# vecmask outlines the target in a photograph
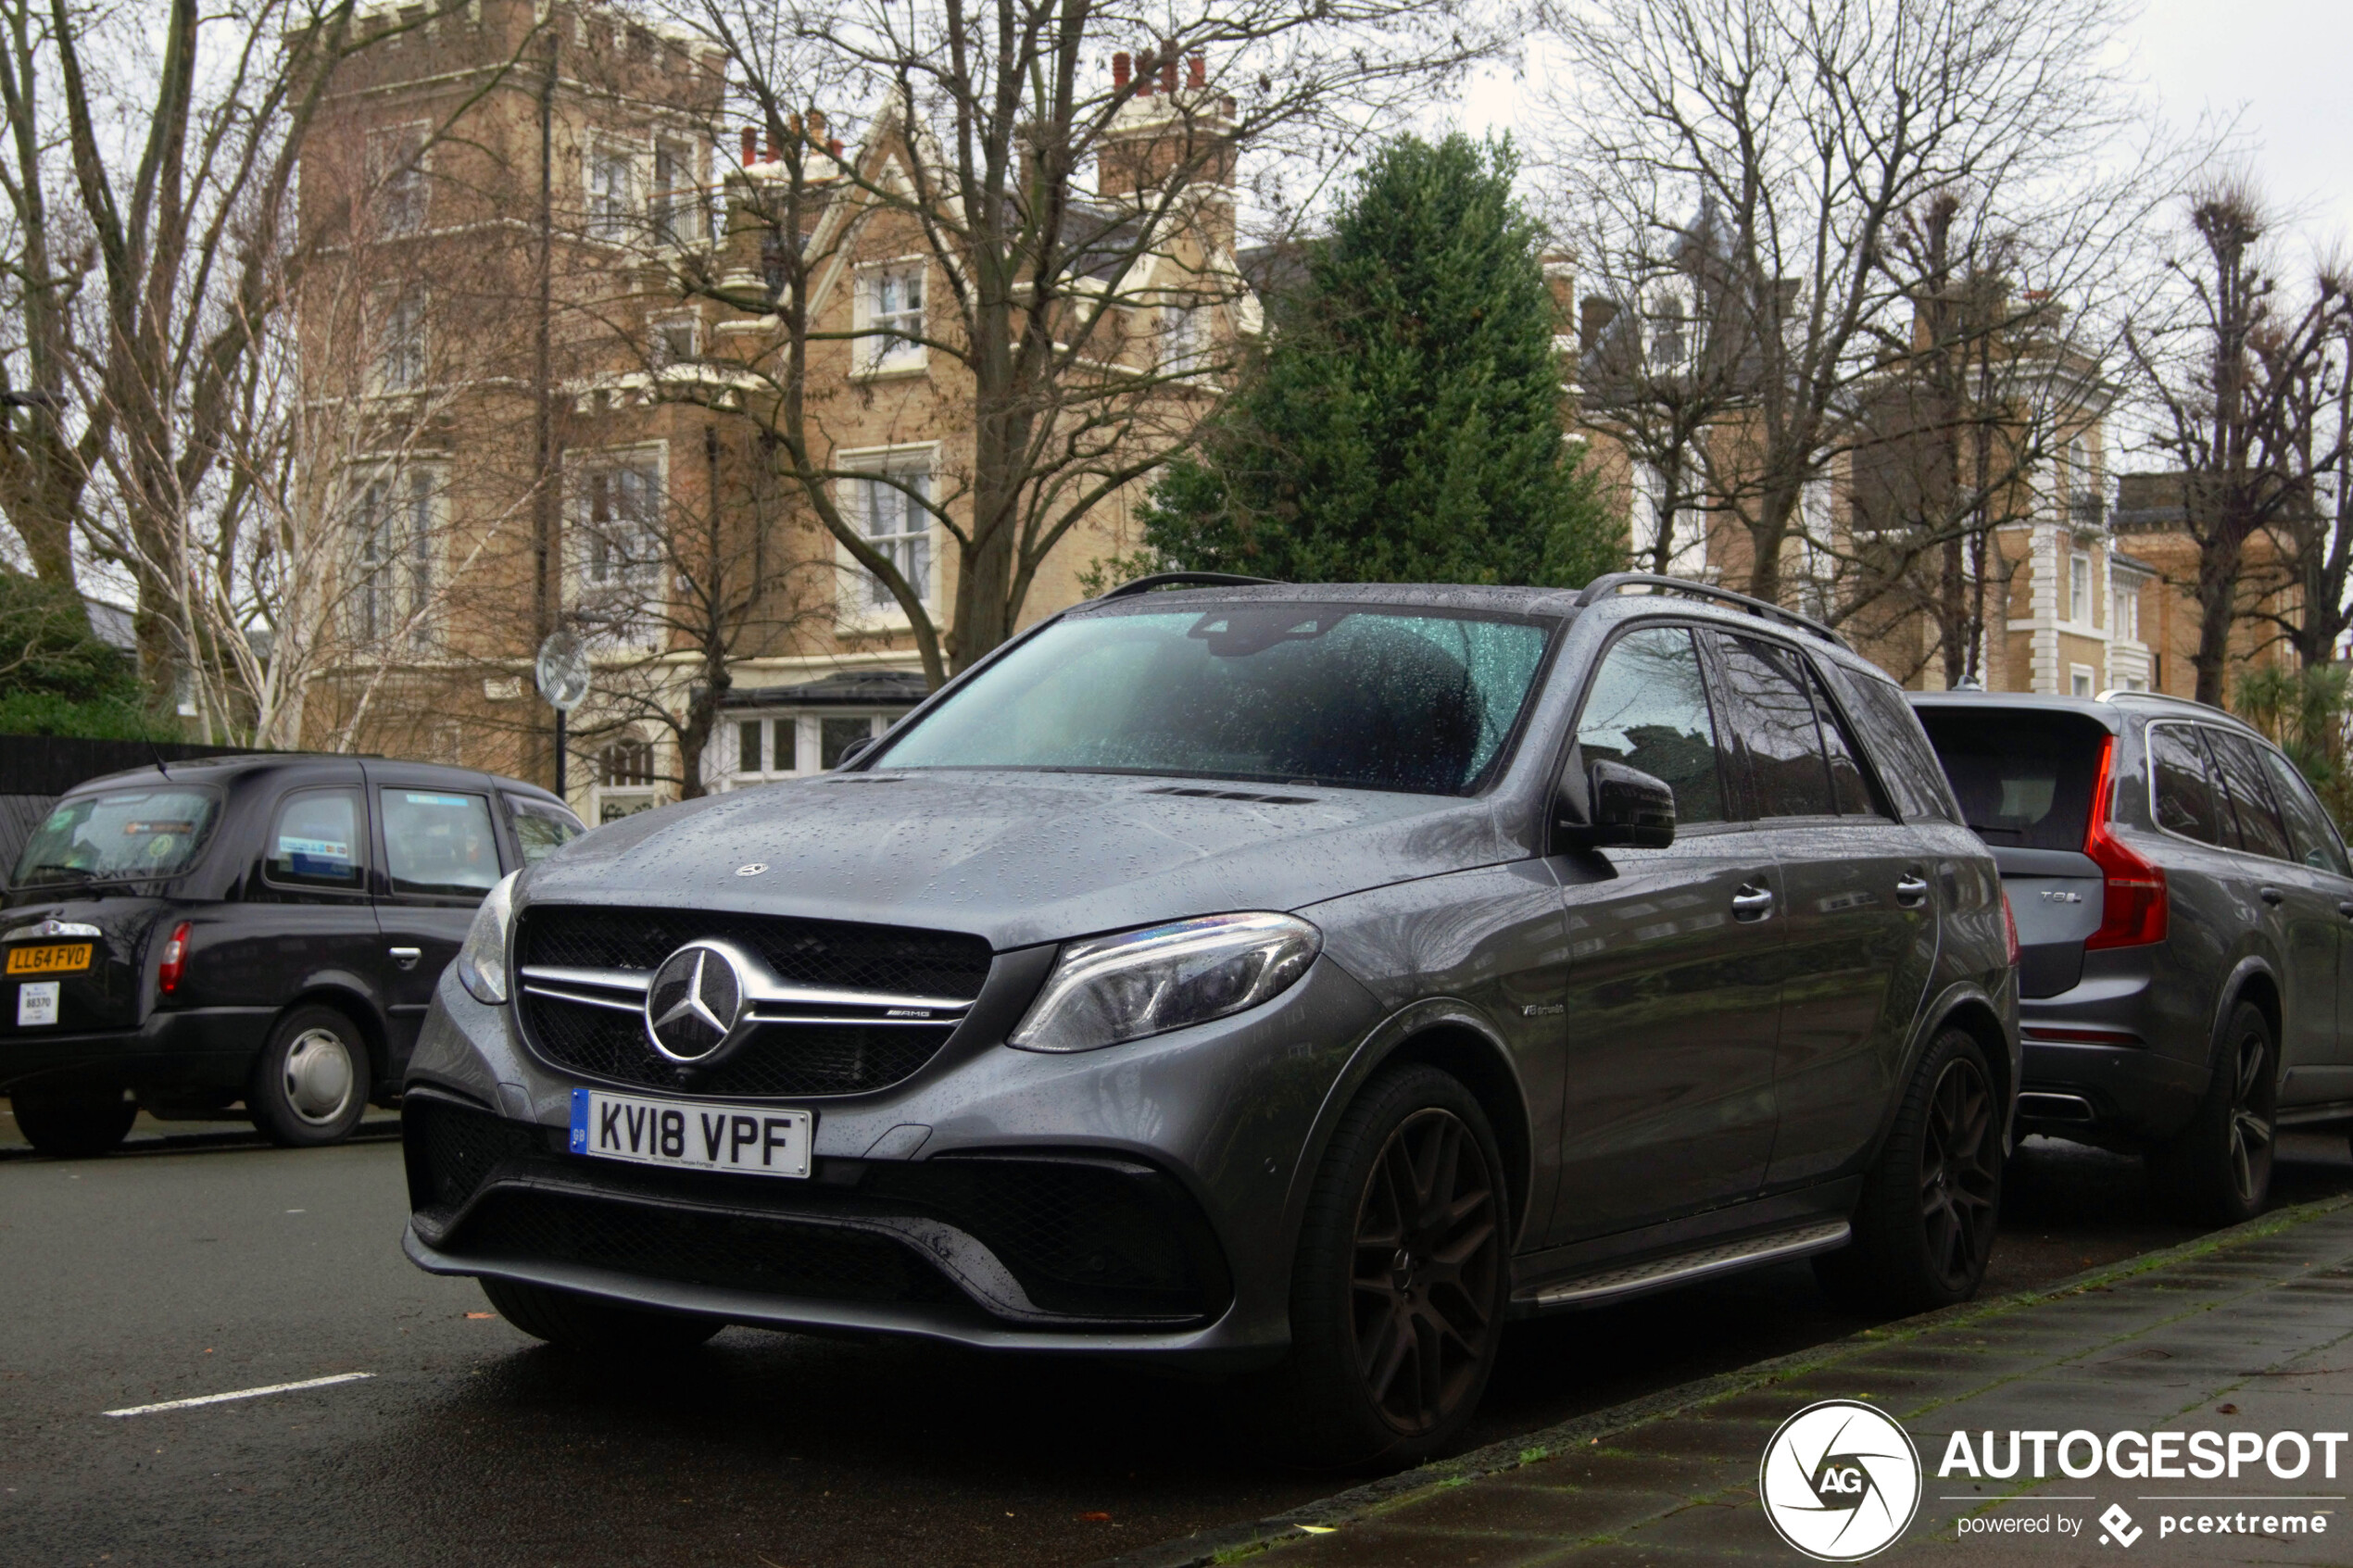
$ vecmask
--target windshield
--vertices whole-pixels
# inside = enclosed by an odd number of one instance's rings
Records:
[[[69,797],[59,801],[22,851],[11,885],[17,889],[119,880],[149,880],[175,875],[191,865],[208,835],[218,813],[218,793],[201,786],[165,785]]]
[[[1476,789],[1508,741],[1544,655],[1550,622],[1395,608],[1256,602],[1201,611],[1090,614],[1053,624],[991,666],[905,734],[887,739],[879,765],[894,768],[1016,768],[1142,773],[1454,795]]]

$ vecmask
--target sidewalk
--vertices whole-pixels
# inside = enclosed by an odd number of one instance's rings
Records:
[[[1873,1562],[2038,1562],[2353,1563],[2353,1442],[2337,1448],[2334,1479],[2324,1478],[2318,1453],[2300,1479],[2277,1479],[2257,1460],[2233,1481],[2120,1479],[2108,1474],[2003,1481],[1937,1475],[1952,1433],[2090,1430],[2101,1437],[2121,1431],[2342,1432],[2353,1426],[2353,1197],[2297,1208],[2029,1293],[1906,1320],[1359,1488],[1265,1522],[1123,1556],[1101,1568],[1181,1568],[1248,1561],[1256,1568],[1488,1568],[1806,1561],[1774,1534],[1758,1498],[1759,1461],[1777,1426],[1817,1399],[1866,1399],[1904,1424],[1923,1463],[1919,1508],[1909,1533]],[[2298,1511],[2307,1533],[2262,1535],[2265,1519]],[[2113,1505],[2131,1517],[2112,1543],[2101,1518]],[[2197,1534],[2199,1515],[2220,1517],[2221,1534]],[[2009,1517],[2039,1533],[1994,1533]]]

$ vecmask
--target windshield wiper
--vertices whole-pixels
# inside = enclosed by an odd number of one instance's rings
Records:
[[[99,873],[88,868],[72,866],[60,863],[42,862],[26,869],[28,876],[44,872],[69,873],[86,882],[97,880]]]

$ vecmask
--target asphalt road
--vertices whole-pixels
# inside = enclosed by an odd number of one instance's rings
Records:
[[[472,1285],[418,1273],[396,1251],[405,1209],[396,1146],[379,1142],[316,1151],[155,1145],[99,1160],[58,1164],[20,1152],[0,1120],[0,1562],[54,1564],[321,1563],[852,1565],[1072,1564],[1314,1499],[1337,1488],[1334,1478],[1273,1473],[1249,1460],[1218,1388],[1096,1365],[728,1330],[704,1352],[668,1366],[585,1365],[528,1339],[493,1316]],[[1854,1330],[1862,1321],[1831,1311],[1798,1264],[1586,1314],[1516,1327],[1472,1442],[1481,1443]],[[2185,1237],[2145,1203],[2133,1163],[2059,1145],[2030,1149],[1988,1288],[2011,1289]],[[2353,1188],[2344,1138],[2293,1137],[2278,1185],[2283,1201]],[[368,1379],[234,1402],[109,1419],[108,1410],[350,1373]]]

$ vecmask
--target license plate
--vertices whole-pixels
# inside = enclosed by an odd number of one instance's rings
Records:
[[[577,1089],[573,1092],[570,1145],[572,1153],[647,1164],[803,1179],[810,1174],[813,1113],[808,1110],[690,1104]]]
[[[58,1022],[60,983],[52,981],[22,984],[19,987],[16,1021],[19,1027],[33,1027],[54,1025]]]
[[[23,947],[13,949],[7,954],[6,972],[10,975],[61,973],[80,971],[90,967],[94,944],[82,942]]]

